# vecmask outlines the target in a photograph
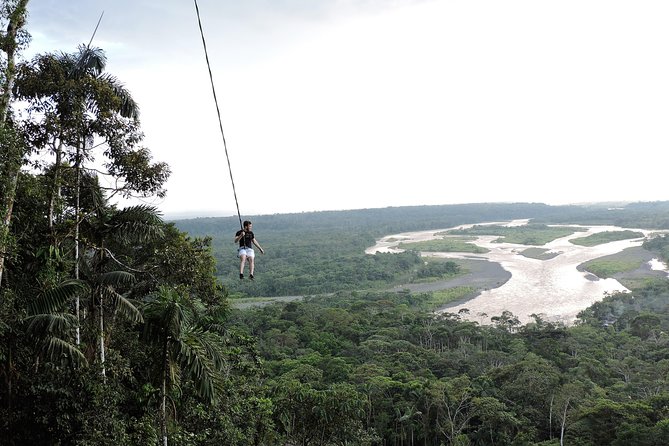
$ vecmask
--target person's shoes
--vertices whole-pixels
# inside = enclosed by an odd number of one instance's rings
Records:
[[[250,274],[250,280],[254,280],[254,275],[252,274]]]
[[[244,279],[244,275],[245,274],[241,273],[239,275],[240,280]]]

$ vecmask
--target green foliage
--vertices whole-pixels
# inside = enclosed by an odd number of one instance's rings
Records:
[[[609,297],[603,302],[618,309],[620,333],[605,328],[606,316],[569,328],[554,325],[537,318],[534,324],[521,328],[512,314],[492,316],[498,327],[487,327],[459,320],[459,316],[447,314],[437,318],[421,310],[424,300],[408,293],[383,293],[345,294],[238,312],[238,324],[257,334],[270,376],[295,380],[307,389],[322,388],[345,379],[367,396],[369,405],[362,420],[389,444],[413,441],[435,441],[440,438],[450,441],[489,444],[551,444],[550,438],[559,439],[563,421],[568,440],[573,443],[600,435],[622,444],[632,431],[652,432],[660,415],[652,404],[652,397],[669,392],[663,369],[658,370],[655,354],[666,355],[664,344],[658,340],[669,319],[653,313],[640,313],[633,308],[648,305],[665,314],[656,304],[666,306],[665,285],[644,290],[642,297],[631,300],[624,295]],[[610,400],[626,406],[625,422],[616,430],[603,423],[593,425],[588,408],[608,392]],[[328,339],[327,357],[339,358],[346,371],[333,373],[322,359],[325,353],[314,354],[315,339]],[[284,415],[284,420],[301,417],[295,405],[295,410]],[[644,348],[625,337],[636,336],[644,340]],[[609,357],[614,351],[623,361],[619,363]],[[630,415],[639,408],[641,415]]]
[[[669,238],[664,234],[660,234],[645,240],[643,244],[644,249],[658,253],[661,259],[666,262],[669,261]]]
[[[251,444],[255,437],[272,444],[271,405],[262,418],[255,413],[259,406],[251,401],[264,395],[257,381],[261,368],[251,338],[228,329],[225,291],[212,275],[215,264],[207,240],[192,239],[161,220],[150,207],[135,207],[119,210],[100,200],[90,200],[86,221],[81,227],[82,255],[79,265],[80,280],[73,280],[72,222],[66,212],[50,231],[46,217],[50,182],[44,177],[25,174],[19,177],[12,235],[17,241],[15,254],[9,259],[6,278],[0,301],[0,372],[4,382],[0,390],[0,436],[9,444],[155,444],[161,435],[158,412],[160,392],[152,372],[163,364],[160,350],[140,341],[143,316],[135,305],[162,286],[178,289],[185,297],[185,313],[197,314],[197,324],[184,325],[178,335],[183,345],[173,350],[175,386],[170,389],[168,410],[175,410],[179,417],[167,427],[176,438],[192,438],[195,432],[239,428],[238,444]],[[212,405],[215,416],[198,419],[188,411],[211,397],[211,388],[217,388],[220,398]],[[79,321],[73,312],[76,297],[80,298],[82,309]],[[81,329],[81,343],[76,344],[75,328]],[[103,197],[99,190],[91,190],[91,196]],[[105,352],[104,364],[99,353],[102,347]],[[201,304],[198,296],[206,297],[206,304]],[[189,395],[182,403],[180,395]]]
[[[139,112],[138,107],[131,95],[115,77],[103,72],[107,62],[104,50],[81,45],[75,53],[41,54],[19,68],[15,88],[17,98],[26,103],[27,118],[21,125],[26,138],[36,150],[51,149],[56,156],[55,170],[60,170],[63,161],[70,161],[80,170],[83,162],[95,159],[93,149],[101,144],[92,145],[93,137],[102,140],[104,145],[100,162],[107,170],[107,174],[116,179],[117,191],[126,196],[136,193],[142,196],[164,195],[163,185],[171,172],[165,163],[152,163],[149,150],[140,145],[143,138],[138,120]],[[60,171],[54,177],[52,193],[59,187]]]
[[[553,227],[542,224],[527,224],[527,225],[507,227],[508,226],[486,225],[476,225],[467,229],[449,230],[448,234],[473,236],[492,235],[502,237],[496,241],[500,242],[530,245],[543,245],[559,238],[567,236],[585,229],[576,227]]]
[[[643,262],[639,260],[608,260],[596,259],[587,262],[579,266],[579,268],[590,272],[600,278],[609,278],[619,273],[635,270],[641,266]]]
[[[82,48],[78,54],[43,55],[23,67],[17,90],[29,103],[23,128],[28,150],[51,150],[64,158],[50,166],[35,165],[31,172],[17,175],[14,218],[2,237],[12,247],[0,296],[0,438],[8,444],[138,445],[168,440],[175,445],[250,445],[305,444],[320,445],[557,444],[563,430],[568,444],[666,444],[668,436],[669,377],[669,286],[665,280],[651,282],[629,294],[612,295],[582,312],[577,327],[556,326],[536,315],[533,323],[522,327],[514,314],[478,315],[483,325],[463,318],[468,314],[435,313],[435,307],[473,293],[469,286],[436,293],[390,292],[392,286],[452,277],[462,272],[455,262],[422,259],[416,253],[365,255],[363,251],[382,235],[409,230],[447,228],[466,223],[521,218],[559,219],[566,213],[577,219],[612,222],[616,218],[666,224],[669,209],[660,205],[631,207],[620,215],[573,207],[552,207],[540,204],[431,206],[257,217],[257,234],[269,253],[258,259],[258,277],[255,283],[232,281],[238,268],[231,239],[236,229],[236,219],[211,219],[165,224],[153,208],[142,206],[119,209],[109,205],[94,173],[73,174],[72,164],[80,168],[78,147],[90,152],[93,135],[105,140],[106,169],[124,182],[120,192],[161,193],[167,166],[151,163],[149,153],[141,145],[136,104],[115,78],[104,74],[104,52]],[[241,311],[228,309],[229,291],[246,295],[331,294]],[[553,227],[533,225],[522,229],[491,227],[507,240],[530,244],[560,236]],[[79,227],[81,252],[75,263],[74,232]],[[77,296],[83,306],[77,319],[74,309]],[[215,273],[231,284],[226,289],[216,280]],[[662,251],[665,240],[652,241]]]
[[[463,299],[472,295],[475,293],[475,289],[471,287],[454,287],[447,289],[433,292],[429,301],[428,307],[438,308],[450,303]]]
[[[461,269],[459,265],[452,261],[447,261],[439,259],[428,259],[419,268],[416,273],[417,279],[441,279],[454,277],[461,273]]]
[[[586,237],[575,238],[570,240],[571,243],[583,246],[587,246],[590,247],[610,242],[622,240],[642,238],[644,237],[643,233],[629,230],[623,231],[606,231],[593,234]]]
[[[490,250],[477,246],[470,241],[474,239],[469,239],[446,237],[434,240],[406,243],[401,243],[397,246],[402,249],[417,251],[453,252],[482,253],[486,253]]]
[[[559,255],[561,253],[552,251],[542,248],[527,248],[520,252],[520,254],[526,257],[541,260],[549,260]]]

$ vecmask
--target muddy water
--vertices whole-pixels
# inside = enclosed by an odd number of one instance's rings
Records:
[[[627,248],[642,245],[643,238],[619,241],[588,247],[572,244],[568,240],[606,231],[616,231],[628,229],[614,226],[585,226],[586,231],[573,234],[553,241],[541,247],[560,254],[548,260],[530,259],[519,254],[529,246],[507,243],[493,243],[497,236],[479,236],[474,244],[490,249],[488,254],[422,252],[422,255],[449,258],[480,258],[499,263],[503,268],[511,273],[511,278],[500,287],[484,291],[476,297],[464,303],[448,307],[443,311],[456,312],[465,308],[469,310],[469,317],[479,322],[484,319],[482,312],[487,314],[486,320],[507,310],[517,316],[522,324],[531,321],[531,313],[540,314],[545,320],[562,321],[568,324],[574,321],[578,312],[603,298],[608,293],[628,290],[615,279],[599,279],[590,273],[577,271],[577,266],[586,261],[619,252]],[[397,245],[402,242],[428,240],[441,237],[434,235],[444,229],[397,234],[385,237],[374,246],[366,250],[369,255],[378,252],[398,252]],[[505,224],[516,225],[527,223],[526,221],[513,221]],[[649,230],[633,229],[648,236]]]

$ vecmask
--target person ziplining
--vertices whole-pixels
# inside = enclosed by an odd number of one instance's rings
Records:
[[[195,7],[204,51],[210,79],[212,91],[218,117],[220,131],[222,138],[230,176],[239,221],[241,229],[235,235],[234,242],[239,244],[238,255],[240,259],[240,279],[244,279],[244,271],[245,265],[248,259],[250,279],[254,280],[255,256],[253,248],[254,244],[264,255],[264,250],[255,239],[252,229],[252,223],[247,220],[242,224],[241,214],[239,208],[239,203],[237,197],[226,141],[223,129],[220,111],[217,98],[204,35],[197,0],[194,0]]]
[[[235,235],[234,242],[239,244],[238,254],[240,259],[240,269],[239,276],[240,280],[244,279],[244,271],[246,262],[248,259],[249,267],[249,276],[250,280],[254,280],[255,254],[253,248],[254,244],[264,255],[264,251],[255,238],[254,234],[252,231],[252,222],[247,220],[243,222],[243,229],[238,231]]]

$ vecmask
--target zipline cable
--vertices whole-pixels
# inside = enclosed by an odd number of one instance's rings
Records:
[[[212,91],[218,117],[220,131],[222,138],[230,176],[238,216],[241,230],[243,228],[242,221],[233,177],[226,141],[224,134],[219,106],[216,93],[210,64],[208,55],[207,48],[202,26],[197,0],[194,0],[195,7],[204,51],[212,89]]]
[[[87,46],[87,49],[90,49],[90,47],[95,36],[104,14],[104,10],[103,10],[98,21],[90,40]]]

